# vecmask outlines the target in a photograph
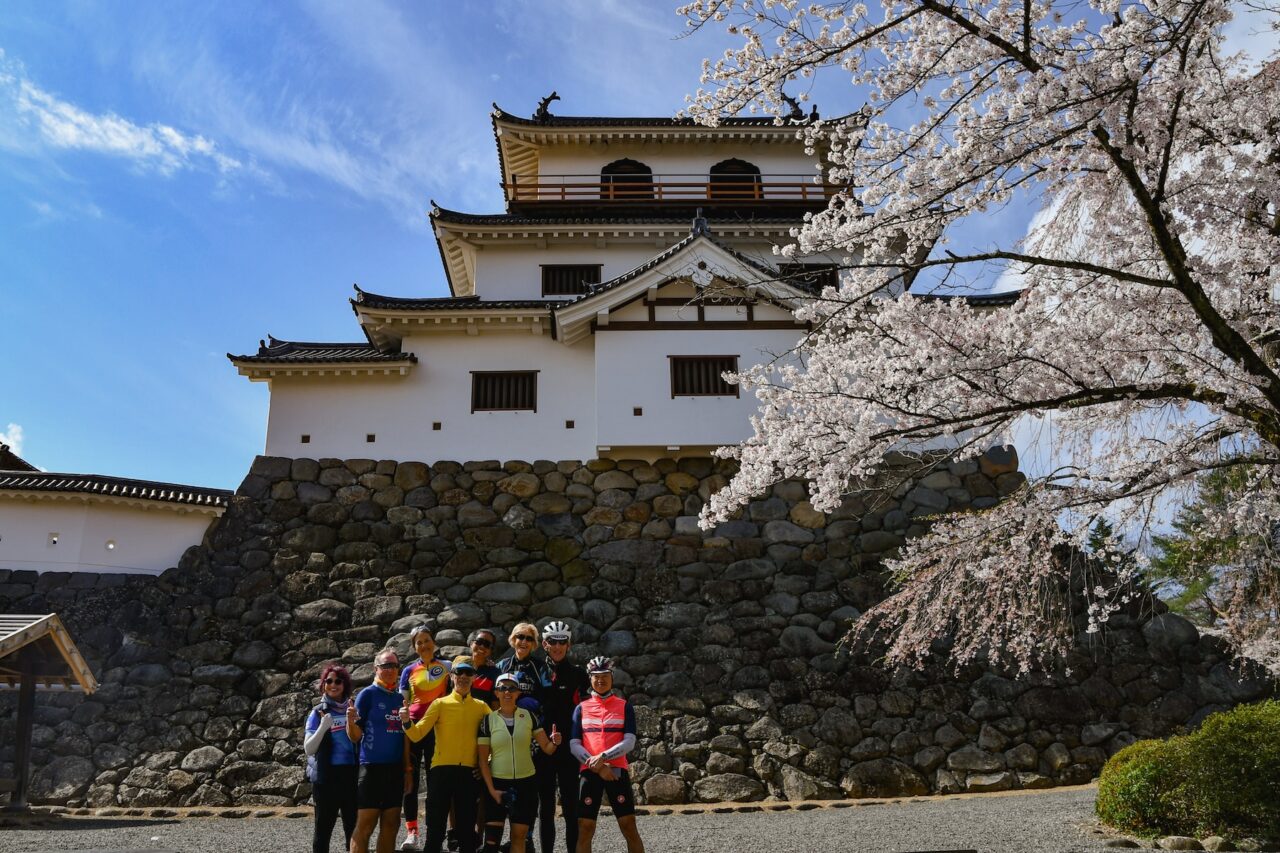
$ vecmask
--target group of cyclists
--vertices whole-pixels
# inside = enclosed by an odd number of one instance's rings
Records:
[[[553,620],[541,632],[533,623],[518,623],[508,638],[512,653],[494,663],[495,632],[475,629],[468,639],[469,653],[446,659],[439,655],[432,630],[424,624],[410,633],[417,660],[402,668],[396,650],[384,647],[374,658],[374,682],[354,696],[351,674],[338,663],[325,665],[320,680],[321,699],[305,722],[304,743],[315,811],[313,853],[328,853],[334,826],[340,817],[350,853],[367,853],[376,830],[376,853],[394,851],[402,812],[407,835],[400,849],[440,853],[445,844],[461,853],[508,850],[512,853],[533,853],[532,828],[537,823],[539,850],[553,853],[556,835],[555,810],[558,792],[568,853],[590,853],[600,806],[607,799],[631,853],[642,853],[627,758],[637,739],[633,708],[613,688],[613,662],[606,657],[593,657],[584,669],[568,661],[572,638],[569,624]],[[426,771],[425,830],[419,822],[420,779]],[[502,842],[507,824],[510,828],[509,847]]]

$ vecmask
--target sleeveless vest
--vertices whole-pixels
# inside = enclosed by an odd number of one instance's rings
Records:
[[[594,695],[579,705],[581,717],[583,747],[592,755],[597,755],[621,742],[625,733],[626,701],[616,693],[604,698]],[[628,766],[626,755],[607,761],[610,766],[626,770]]]
[[[498,711],[492,711],[489,715],[488,722],[490,745],[490,770],[494,778],[508,780],[529,778],[536,774],[531,752],[533,725],[531,713],[523,708],[516,708],[514,718],[514,731],[508,730],[506,722]]]

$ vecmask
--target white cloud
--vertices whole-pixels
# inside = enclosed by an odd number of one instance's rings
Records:
[[[21,68],[10,62],[0,67],[0,109],[10,114],[17,127],[10,130],[10,134],[21,134],[24,128],[27,146],[34,142],[60,149],[89,151],[127,159],[165,175],[203,163],[212,164],[219,172],[226,173],[241,168],[238,160],[221,152],[214,143],[202,136],[186,134],[168,125],[157,123],[141,125],[113,113],[92,113],[45,91],[23,75]]]
[[[9,423],[6,430],[0,433],[0,444],[8,445],[11,451],[16,455],[21,455],[24,437],[23,429],[19,424],[13,423]]]

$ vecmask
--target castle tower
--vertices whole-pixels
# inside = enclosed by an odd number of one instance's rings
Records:
[[[255,355],[228,356],[244,376],[270,384],[271,404],[265,454],[272,456],[421,460],[651,458],[699,455],[748,437],[756,400],[721,376],[787,354],[806,329],[791,312],[836,277],[830,258],[780,265],[773,247],[786,244],[806,212],[824,209],[834,188],[818,182],[818,156],[807,153],[798,128],[809,119],[731,118],[711,128],[679,118],[553,117],[543,105],[531,120],[494,108],[492,120],[507,211],[496,214],[463,213],[432,205],[431,220],[452,295],[438,299],[357,291],[351,303],[366,340],[347,344],[265,340]]]

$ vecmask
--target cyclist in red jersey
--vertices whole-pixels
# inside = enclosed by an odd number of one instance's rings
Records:
[[[597,818],[602,799],[606,795],[627,845],[627,853],[644,853],[644,847],[636,825],[634,796],[628,771],[627,754],[636,744],[636,726],[634,713],[628,702],[613,691],[613,662],[606,657],[595,657],[587,664],[587,671],[591,681],[592,695],[574,709],[571,751],[580,763],[580,780],[578,810],[579,832],[576,853],[591,853]]]

